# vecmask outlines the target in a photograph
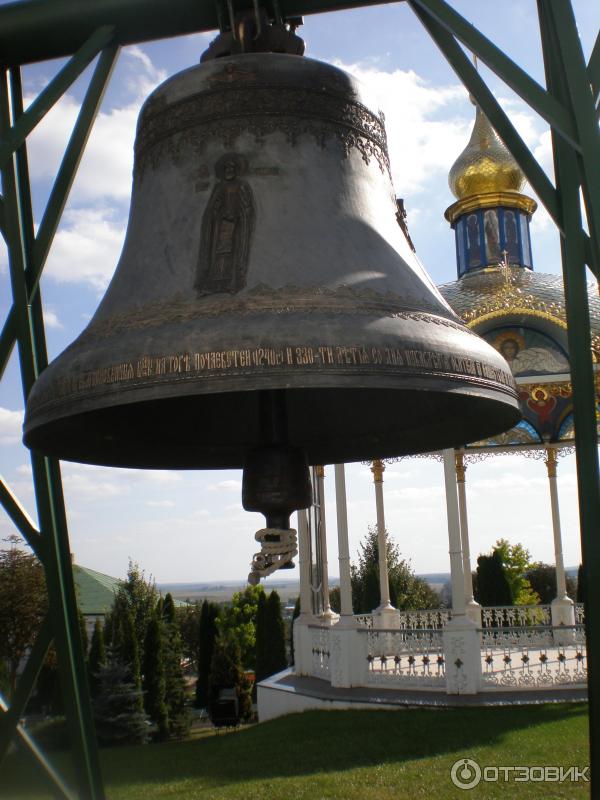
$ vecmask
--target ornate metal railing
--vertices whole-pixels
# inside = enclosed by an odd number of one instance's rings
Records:
[[[583,603],[575,603],[575,621],[577,625],[583,625],[585,622],[585,608]]]
[[[366,685],[394,685],[400,688],[445,688],[445,663],[441,630],[428,629],[411,630],[381,629],[361,629],[360,633],[367,637],[367,658]]]
[[[318,678],[330,680],[330,627],[311,626],[308,627],[311,633],[311,651],[312,655],[311,670],[311,675]]]
[[[482,689],[530,689],[585,684],[587,679],[587,669],[584,631],[581,626],[564,626],[559,629],[550,627],[523,629],[507,629],[483,632],[484,637],[489,633],[489,638],[482,651],[483,662]]]
[[[407,630],[422,630],[439,629],[443,628],[452,617],[452,610],[445,608],[439,608],[435,609],[427,609],[403,611],[398,611],[399,628]],[[370,629],[374,627],[373,614],[354,615],[355,623],[357,627]]]
[[[483,628],[500,627],[511,627],[540,625],[547,626],[551,625],[551,605],[528,605],[526,606],[496,606],[482,607],[481,611]]]

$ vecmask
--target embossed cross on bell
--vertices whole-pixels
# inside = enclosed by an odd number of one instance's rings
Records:
[[[72,461],[145,468],[245,468],[244,506],[267,514],[267,528],[286,530],[291,512],[311,503],[307,464],[334,463],[423,452],[481,439],[513,426],[520,418],[512,374],[499,354],[460,322],[430,281],[398,223],[383,120],[358,81],[335,67],[288,52],[249,52],[227,55],[253,39],[242,25],[237,39],[230,33],[215,40],[202,64],[172,77],[151,93],[141,112],[137,131],[131,211],[124,248],[111,284],[87,329],[43,373],[31,392],[26,411],[25,440],[28,447]],[[263,30],[260,47],[302,52],[297,39],[285,26],[275,26],[272,40]]]

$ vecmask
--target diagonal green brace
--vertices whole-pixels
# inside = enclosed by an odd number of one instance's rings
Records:
[[[409,4],[449,63],[465,86],[473,96],[519,164],[533,188],[556,224],[561,227],[560,215],[557,200],[556,190],[498,103],[494,96],[455,39],[429,12],[422,0],[409,0]]]
[[[44,541],[26,511],[15,496],[8,487],[1,475],[0,478],[0,503],[15,526],[33,550],[41,562],[44,563]]]
[[[0,715],[0,762],[4,758],[11,740],[13,732],[23,714],[39,673],[42,667],[52,640],[52,632],[49,614],[47,614],[44,620],[19,680],[15,694],[11,699],[8,709]]]
[[[25,113],[9,128],[5,130],[0,144],[0,169],[6,164],[7,160],[23,143],[27,136],[31,132],[101,50],[109,44],[114,34],[114,27],[105,25],[93,34],[31,104]]]
[[[598,259],[593,266],[596,275],[600,270],[600,172],[600,135],[591,88],[587,82],[588,73],[571,5],[563,0],[547,0],[549,13],[553,18],[555,30],[560,31],[557,41],[573,116],[577,128],[581,149],[578,158],[579,169],[588,225],[593,246],[593,251]]]
[[[592,88],[593,97],[594,103],[598,104],[600,97],[600,32],[597,36],[592,53],[587,66],[588,78]]]
[[[417,0],[418,4],[428,12],[436,21],[474,53],[511,88],[518,94],[563,137],[575,148],[579,147],[577,132],[572,119],[566,108],[534,80],[470,23],[443,0]]]

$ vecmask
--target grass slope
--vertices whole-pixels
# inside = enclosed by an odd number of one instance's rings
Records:
[[[548,705],[512,708],[376,711],[322,711],[290,716],[238,731],[190,741],[101,750],[101,756],[109,800],[151,800],[167,798],[178,800],[318,800],[329,798],[344,800],[396,800],[400,797],[420,798],[542,798],[546,799],[588,797],[589,783],[482,783],[470,792],[453,787],[449,769],[458,758],[473,758],[483,766],[536,765],[588,765],[587,705]],[[39,800],[52,796],[41,789],[45,784],[28,756],[20,752],[8,758],[0,769],[0,797],[15,800]],[[64,768],[68,762],[64,753],[57,759]]]

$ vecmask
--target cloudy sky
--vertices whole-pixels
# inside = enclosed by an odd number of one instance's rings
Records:
[[[307,41],[307,54],[347,69],[373,88],[385,114],[396,195],[404,197],[411,235],[421,259],[437,284],[456,278],[453,234],[442,214],[453,199],[447,185],[448,170],[468,140],[474,113],[467,94],[406,5],[395,5],[309,17],[299,32]],[[62,465],[72,548],[80,564],[117,576],[124,576],[130,556],[160,581],[200,581],[244,578],[255,546],[253,534],[263,524],[261,515],[243,512],[240,499],[241,475],[237,472],[184,472],[117,470],[66,463]],[[123,49],[92,135],[45,270],[42,286],[50,358],[55,356],[78,335],[92,315],[110,279],[120,253],[128,217],[135,124],[141,104],[151,90],[169,76],[196,63],[212,36],[197,35]],[[499,457],[468,467],[467,480],[472,555],[488,550],[499,536],[526,544],[535,560],[553,560],[551,524],[546,471],[543,463],[520,457]],[[430,460],[410,459],[388,467],[384,477],[387,526],[404,554],[421,573],[449,570],[442,465]],[[534,1],[511,0],[498,3],[455,0],[453,5],[542,83],[543,78]],[[89,78],[89,69],[31,135],[29,153],[36,217],[38,221]],[[35,519],[28,453],[20,443],[23,403],[15,356],[0,386],[0,470]],[[551,175],[549,133],[543,122],[486,69],[481,70],[533,152]],[[375,517],[372,478],[366,466],[347,466],[351,555]],[[559,486],[566,565],[576,565],[580,559],[574,459],[566,456],[559,464]],[[558,238],[544,210],[539,208],[532,223],[535,270],[553,273],[560,272]],[[589,56],[597,29],[597,7],[594,0],[573,2],[585,50]],[[24,69],[24,82],[28,103],[62,64],[49,62]],[[338,574],[332,467],[326,470],[330,574]],[[10,300],[6,253],[0,245],[0,313],[4,319]],[[0,515],[0,538],[13,532],[8,519]]]

